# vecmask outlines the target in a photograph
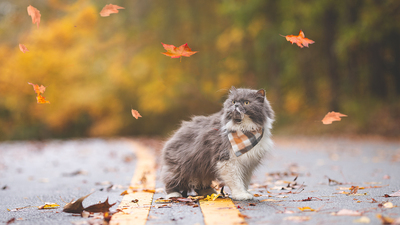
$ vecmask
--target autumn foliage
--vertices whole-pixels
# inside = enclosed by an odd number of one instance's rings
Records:
[[[309,44],[313,44],[314,42],[314,41],[307,38],[305,38],[304,32],[301,30],[300,29],[299,35],[295,36],[296,35],[292,35],[282,36],[286,38],[286,40],[293,44],[294,43],[296,43],[300,48],[307,47],[308,47]]]
[[[124,9],[124,7],[121,7],[117,5],[109,4],[105,6],[104,7],[101,11],[100,14],[102,17],[106,17],[113,13],[117,13],[119,12],[118,9]]]
[[[39,10],[34,7],[30,5],[27,8],[28,16],[29,14],[32,18],[32,22],[33,24],[37,24],[38,29],[39,27],[41,15]]]
[[[161,53],[172,58],[181,58],[182,56],[189,57],[194,54],[198,52],[196,51],[191,51],[187,43],[178,47],[173,46],[175,45],[170,45],[162,43],[161,43],[163,46],[166,51],[167,49],[167,52],[165,52]]]

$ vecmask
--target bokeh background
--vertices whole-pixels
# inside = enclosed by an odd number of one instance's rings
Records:
[[[319,135],[378,135],[390,137],[400,137],[400,0],[354,0],[348,1],[320,0],[295,1],[291,0],[205,0],[201,1],[185,0],[30,0],[0,0],[0,140],[62,138],[99,136],[103,137],[141,135],[166,136],[178,127],[181,120],[187,120],[193,115],[206,115],[219,111],[230,86],[264,89],[277,115],[274,134]],[[197,53],[189,58],[172,59],[161,54],[164,50],[160,42],[177,46],[187,43]],[[298,34],[301,28],[315,43],[303,49],[289,43],[281,35]],[[46,86],[45,96],[52,104],[37,104],[34,91],[28,82]],[[322,125],[321,120],[326,113],[335,110],[349,116],[330,125]],[[100,17],[99,11],[109,2],[126,8],[108,17]],[[40,10],[42,18],[38,29],[26,12],[29,4]],[[138,110],[143,117],[135,120],[130,113],[131,108]],[[28,48],[30,52],[24,54],[17,48],[20,43]]]

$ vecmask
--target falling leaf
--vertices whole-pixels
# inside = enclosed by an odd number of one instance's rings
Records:
[[[165,52],[161,53],[172,58],[181,58],[182,56],[189,57],[194,54],[198,52],[196,51],[191,51],[191,49],[189,48],[187,43],[178,47],[173,46],[175,45],[170,45],[162,43],[161,43],[163,46],[166,51],[167,49],[167,52]]]
[[[360,217],[359,219],[353,220],[353,223],[370,223],[370,219],[368,217],[364,216]]]
[[[43,205],[38,207],[38,209],[55,209],[60,207],[61,206],[56,203],[49,203],[47,202]]]
[[[63,212],[72,213],[82,213],[84,209],[83,205],[82,204],[83,200],[92,194],[88,194],[88,195],[82,197],[75,201],[72,201],[66,204],[63,209]]]
[[[307,38],[306,39],[304,33],[301,29],[298,36],[293,35],[289,35],[285,36],[281,35],[281,36],[287,38],[285,39],[293,44],[294,43],[296,43],[300,48],[307,47],[308,47],[309,44],[313,44],[314,42],[314,41]]]
[[[37,103],[41,104],[45,104],[46,103],[50,104],[50,102],[46,100],[45,101],[45,97],[41,96],[42,95],[38,93],[37,96]]]
[[[30,83],[28,81],[28,84],[32,85],[34,89],[34,90],[37,94],[41,93],[45,93],[44,92],[46,88],[46,87],[42,85],[40,86],[36,84]]]
[[[292,216],[288,217],[285,217],[284,220],[287,220],[295,222],[302,222],[307,221],[311,219],[311,217],[307,216]]]
[[[263,201],[268,202],[282,202],[283,200],[267,199],[263,199],[265,200],[261,200],[261,202],[265,202]]]
[[[117,5],[109,4],[107,5],[101,10],[100,14],[102,17],[106,17],[113,13],[117,13],[119,12],[118,9],[124,9],[124,7],[121,7]]]
[[[37,24],[37,27],[39,27],[41,14],[39,13],[41,12],[34,7],[30,5],[27,8],[28,16],[29,14],[32,18],[32,22],[33,24]]]
[[[360,216],[363,214],[360,212],[346,209],[342,209],[336,213],[334,213],[334,215],[339,216]]]
[[[309,207],[298,207],[299,210],[307,212],[315,211],[315,210]]]
[[[137,110],[132,109],[131,112],[133,117],[137,119],[140,117],[142,117]]]
[[[109,210],[112,206],[116,204],[117,203],[109,204],[108,199],[108,198],[102,203],[100,203],[89,206],[83,209],[85,210],[85,211],[93,213],[100,213],[109,212]]]
[[[322,123],[326,125],[328,124],[332,124],[333,121],[341,121],[341,118],[339,117],[347,117],[347,115],[341,114],[342,113],[332,111],[332,112],[327,113],[323,119],[322,118]]]
[[[19,44],[19,49],[24,53],[29,52],[29,51],[25,45],[21,44]]]

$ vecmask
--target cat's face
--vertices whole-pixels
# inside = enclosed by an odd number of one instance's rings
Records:
[[[224,103],[224,110],[223,119],[225,126],[228,130],[254,130],[265,126],[268,117],[272,123],[274,115],[269,103],[265,97],[265,92],[263,89],[259,90],[243,89],[237,89],[232,86],[228,99]]]

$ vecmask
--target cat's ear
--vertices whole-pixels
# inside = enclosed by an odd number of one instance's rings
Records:
[[[233,85],[230,89],[230,93],[232,93],[236,91],[236,89]]]
[[[263,89],[259,89],[261,90],[258,90],[256,94],[257,98],[257,100],[262,101],[260,102],[264,102],[265,94],[265,90]]]

